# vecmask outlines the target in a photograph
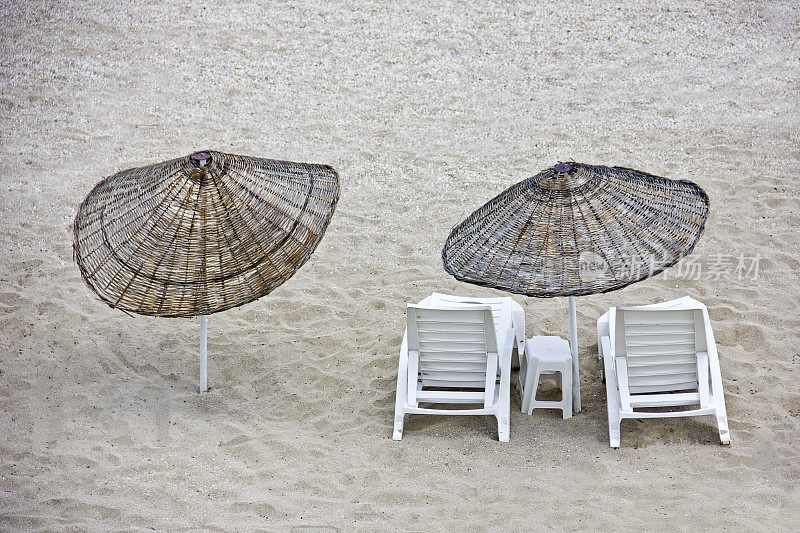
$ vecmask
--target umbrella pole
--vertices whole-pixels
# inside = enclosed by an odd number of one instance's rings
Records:
[[[207,317],[204,315],[200,317],[200,392],[202,393],[208,391],[207,384]]]
[[[568,296],[569,310],[570,334],[570,349],[572,358],[573,370],[573,409],[575,413],[579,413],[581,409],[580,382],[579,373],[579,362],[577,348],[577,325],[575,301],[574,296]]]

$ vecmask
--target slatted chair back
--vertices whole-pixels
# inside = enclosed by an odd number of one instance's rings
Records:
[[[507,330],[511,328],[512,320],[512,311],[509,305],[506,304],[507,298],[500,297],[496,298],[483,298],[472,300],[468,298],[438,293],[433,293],[433,296],[438,303],[449,305],[456,307],[464,305],[474,306],[477,305],[487,305],[491,308],[493,320],[498,332]]]
[[[616,356],[626,358],[628,392],[632,394],[664,393],[682,391],[697,391],[699,383],[705,382],[707,389],[708,373],[707,350],[702,309],[665,310],[618,308],[615,332]]]
[[[439,308],[409,305],[407,309],[407,326],[409,361],[409,383],[420,383],[422,388],[460,388],[485,389],[487,397],[493,398],[498,366],[498,345],[495,332],[492,307],[486,306]],[[415,387],[408,386],[410,391]]]

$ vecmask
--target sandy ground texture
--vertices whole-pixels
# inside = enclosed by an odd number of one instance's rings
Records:
[[[800,207],[800,8],[796,1],[514,2],[255,2],[193,3],[24,0],[0,4],[0,529],[9,531],[602,530],[795,530],[800,516],[800,308],[798,283]],[[452,225],[508,186],[557,162],[569,160],[626,166],[702,185],[712,199],[711,218],[696,250],[701,276],[677,270],[613,293],[579,298],[578,313],[584,412],[564,422],[554,410],[521,415],[517,396],[512,399],[511,442],[501,445],[492,419],[475,417],[409,417],[402,442],[391,441],[397,358],[404,327],[404,306],[436,291],[473,295],[503,294],[456,282],[441,268],[440,249]],[[209,318],[209,394],[198,395],[198,321],[127,316],[106,306],[84,285],[71,256],[71,225],[77,206],[97,181],[119,170],[205,150],[331,164],[341,173],[342,192],[337,212],[315,256],[288,282],[261,300]],[[622,449],[609,449],[603,387],[598,377],[595,320],[608,306],[654,302],[689,295],[708,304],[719,347],[733,445],[721,447],[711,417],[622,423]],[[527,333],[568,336],[567,301],[517,298],[527,312]]]

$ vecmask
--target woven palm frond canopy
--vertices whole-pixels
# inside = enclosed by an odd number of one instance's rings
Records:
[[[308,259],[320,241],[333,214],[339,195],[338,173],[330,166],[288,162],[205,151],[181,158],[116,173],[100,182],[80,205],[74,224],[74,257],[87,284],[111,307],[146,315],[169,317],[202,316],[236,307],[266,295],[293,275]]]
[[[575,296],[612,291],[657,274],[691,252],[703,231],[709,208],[709,201],[705,192],[693,182],[671,180],[627,168],[598,166],[576,163],[560,163],[509,188],[477,210],[451,232],[442,253],[445,270],[459,280],[535,297]]]

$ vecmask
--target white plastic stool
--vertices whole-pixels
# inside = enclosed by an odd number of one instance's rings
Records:
[[[564,419],[572,417],[572,358],[569,344],[565,339],[555,336],[535,336],[525,342],[524,361],[520,361],[519,382],[521,389],[521,411],[531,416],[534,408],[546,408],[561,409]],[[555,378],[557,388],[561,388],[563,398],[559,401],[540,401],[535,399],[539,383],[541,378]]]

